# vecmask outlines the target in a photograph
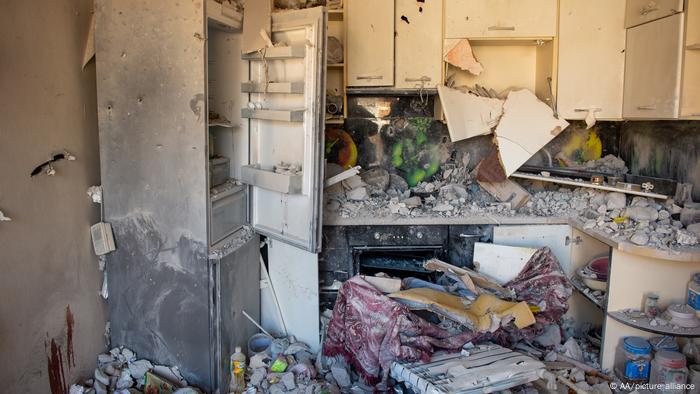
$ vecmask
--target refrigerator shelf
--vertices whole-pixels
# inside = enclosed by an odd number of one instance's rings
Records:
[[[270,170],[266,170],[253,165],[241,166],[241,181],[247,184],[269,190],[286,194],[302,194],[302,188],[303,174],[292,175],[284,174],[280,174]]]

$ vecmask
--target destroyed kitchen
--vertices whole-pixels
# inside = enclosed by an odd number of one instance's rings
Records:
[[[1,3],[0,83],[4,96],[0,119],[0,292],[0,392],[39,394],[448,394],[500,393],[505,394],[700,394],[700,0],[56,0]]]

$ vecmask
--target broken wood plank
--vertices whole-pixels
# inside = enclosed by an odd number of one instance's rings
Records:
[[[490,134],[492,129],[497,125],[503,111],[503,101],[499,99],[480,97],[438,84],[437,88],[441,103],[446,119],[451,140],[454,142],[470,138],[476,136]]]
[[[497,199],[498,201],[510,203],[512,209],[517,209],[525,205],[529,201],[531,197],[530,193],[517,183],[507,178],[505,181],[499,182],[489,182],[477,181],[478,184],[487,192]]]

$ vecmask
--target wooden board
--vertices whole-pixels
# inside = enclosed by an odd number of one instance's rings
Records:
[[[560,14],[557,101],[559,114],[566,119],[585,119],[588,110],[593,110],[596,118],[614,120],[622,118],[622,100],[624,76],[625,46],[626,31],[623,25],[625,13],[625,1],[594,0],[582,2],[578,0],[560,0]]]
[[[510,202],[513,210],[521,207],[529,201],[531,197],[530,193],[517,183],[511,180],[507,179],[502,182],[493,182],[477,181],[482,188],[501,202]]]
[[[473,259],[474,265],[479,273],[487,276],[502,285],[513,279],[520,273],[537,249],[533,248],[517,247],[476,242],[474,248],[474,255]]]

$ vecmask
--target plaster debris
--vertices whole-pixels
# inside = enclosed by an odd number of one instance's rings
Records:
[[[99,186],[90,186],[87,191],[87,194],[94,203],[101,204],[102,202],[102,193],[103,191],[102,186],[98,185]]]
[[[627,174],[629,171],[624,160],[614,155],[609,154],[599,159],[586,162],[585,166],[587,170],[601,172],[608,174],[613,174],[620,175]]]
[[[12,219],[11,218],[6,216],[3,211],[0,211],[0,221],[12,221]]]
[[[302,173],[302,169],[300,165],[288,163],[280,162],[274,166],[274,172],[279,174],[290,175],[298,175]]]

